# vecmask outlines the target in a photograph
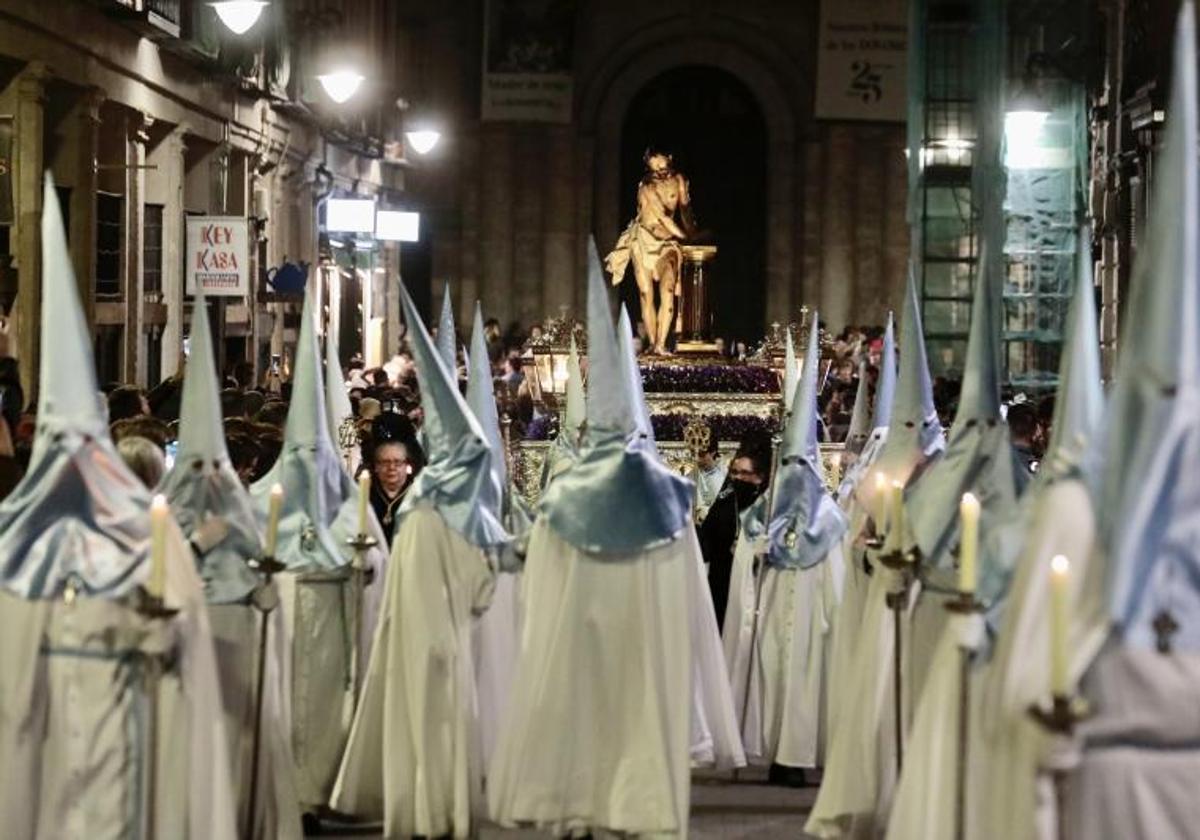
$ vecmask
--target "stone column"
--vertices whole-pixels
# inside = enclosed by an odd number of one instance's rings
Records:
[[[35,394],[39,365],[39,351],[42,269],[40,228],[42,209],[44,154],[43,137],[45,84],[49,71],[44,63],[35,61],[27,65],[15,82],[17,93],[14,146],[15,168],[15,200],[17,215],[15,228],[16,260],[19,286],[14,308],[15,345],[22,385],[29,398]]]
[[[802,280],[799,299],[791,301],[794,310],[804,305],[811,307],[819,305],[822,286],[822,222],[824,217],[822,203],[824,188],[824,144],[814,138],[805,141],[803,145],[804,165],[802,253]]]
[[[541,174],[545,167],[547,146],[541,127],[525,126],[516,132],[514,153],[515,169],[509,183],[513,199],[511,207],[513,248],[512,275],[514,306],[513,316],[525,327],[544,319],[547,315],[542,304],[546,281],[543,262],[544,246],[543,220],[544,214],[544,196],[552,176]]]
[[[143,332],[144,314],[143,257],[144,213],[143,201],[147,145],[152,119],[138,112],[129,112],[126,123],[127,131],[125,161],[125,209],[123,229],[123,281],[125,313],[123,380],[146,388],[147,363],[143,349],[145,345]]]
[[[765,310],[762,314],[765,325],[775,321],[785,323],[798,318],[799,303],[793,300],[800,282],[796,266],[793,234],[795,229],[795,210],[798,190],[796,183],[796,149],[791,141],[772,135],[769,139],[771,146],[768,159],[773,167],[768,174],[766,220],[767,227],[764,243],[767,249],[764,262],[765,276]],[[729,283],[735,280],[717,275],[716,283]],[[718,265],[721,256],[718,250]]]
[[[854,149],[855,193],[854,214],[851,232],[855,258],[855,272],[847,314],[848,319],[857,323],[884,323],[886,316],[883,309],[887,295],[883,280],[883,258],[885,215],[887,208],[887,184],[884,162],[885,147],[882,129],[864,127],[857,131],[859,140]]]
[[[542,228],[543,233],[541,317],[558,316],[564,307],[570,310],[574,305],[574,287],[576,270],[575,249],[575,199],[574,142],[570,127],[547,127],[547,152],[543,169],[545,182]]]
[[[70,200],[70,248],[80,296],[88,323],[94,330],[95,316],[96,223],[96,196],[98,181],[96,167],[100,121],[100,108],[106,97],[100,88],[91,88],[85,92],[76,106],[73,117],[76,122],[74,148],[76,156],[75,181]]]
[[[820,315],[833,332],[840,330],[850,318],[851,292],[856,277],[854,229],[855,191],[855,146],[853,128],[842,123],[829,126],[826,138],[826,177],[823,201],[822,264],[820,302]]]
[[[181,367],[185,292],[183,257],[185,248],[184,197],[185,153],[186,126],[181,125],[172,130],[156,147],[152,157],[163,175],[163,180],[167,186],[163,211],[162,247],[163,251],[162,282],[162,297],[167,309],[167,317],[162,339],[162,359],[161,374],[164,379],[176,375]]]
[[[488,124],[483,127],[484,136],[481,148],[481,198],[479,207],[481,222],[479,289],[486,310],[493,312],[506,329],[509,322],[519,316],[513,274],[514,247],[513,142],[513,127],[500,124]],[[440,305],[441,288],[433,288],[434,312]]]

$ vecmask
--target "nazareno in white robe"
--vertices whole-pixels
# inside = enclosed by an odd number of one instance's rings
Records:
[[[181,611],[170,620],[148,619],[134,608],[132,597],[112,599],[78,597],[70,606],[61,599],[28,601],[0,591],[0,820],[4,836],[32,840],[129,838],[147,830],[149,778],[147,657],[164,654],[170,663],[159,682],[155,836],[194,840],[237,837],[213,642],[203,593],[191,553],[176,525],[168,528],[165,603]]]
[[[899,573],[876,563],[869,577],[847,689],[846,707],[839,712],[837,726],[832,732],[822,784],[804,831],[819,837],[874,836],[883,831],[896,775],[894,692],[894,615],[886,603],[886,595],[898,588]],[[902,632],[907,629],[909,616],[920,586],[910,586],[907,608],[902,618]],[[904,730],[911,715],[911,696],[907,680],[903,685]]]
[[[472,621],[489,606],[495,577],[482,552],[453,530],[428,502],[423,502],[405,514],[393,544],[386,594],[360,702],[332,799],[333,807],[346,813],[383,819],[385,837],[430,836],[467,837],[482,808],[482,767],[476,717],[476,693],[471,637]]]
[[[519,643],[521,612],[521,589],[524,579],[520,573],[497,572],[493,597],[487,610],[472,623],[472,646],[473,664],[478,700],[478,721],[482,752],[483,768],[487,767],[493,753],[500,729],[511,695]]]
[[[533,825],[561,834],[589,830],[686,836],[689,801],[689,716],[682,713],[693,695],[689,579],[700,551],[692,528],[665,545],[626,556],[591,556],[566,543],[540,517],[532,531],[526,568],[526,610],[513,697],[488,776],[488,806],[493,819],[504,826]]]

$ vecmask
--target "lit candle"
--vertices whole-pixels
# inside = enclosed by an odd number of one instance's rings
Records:
[[[891,481],[889,524],[887,543],[887,550],[900,552],[903,548],[904,532],[906,524],[903,502],[903,484],[898,481]]]
[[[270,558],[274,558],[276,553],[278,531],[284,492],[283,488],[279,483],[275,483],[270,490],[268,516],[265,551],[265,555]]]
[[[364,471],[359,477],[358,532],[360,536],[366,535],[367,531],[367,516],[371,479],[369,473]]]
[[[888,476],[881,471],[875,473],[874,482],[874,505],[875,531],[877,536],[881,537],[885,534],[888,498],[887,491],[889,484]]]
[[[959,591],[967,593],[974,593],[976,588],[977,572],[978,528],[980,512],[980,502],[971,492],[963,495],[960,507],[961,523],[961,531],[959,565]]]
[[[831,456],[830,467],[830,484],[834,494],[838,491],[841,481],[841,453],[835,453]]]
[[[1068,590],[1069,561],[1064,555],[1055,555],[1051,561],[1050,613],[1050,684],[1052,693],[1057,696],[1066,696],[1069,690],[1068,659],[1069,595]]]
[[[151,583],[149,588],[151,596],[162,599],[165,595],[165,561],[167,524],[169,516],[169,508],[165,495],[159,494],[154,496],[150,509],[151,525]]]

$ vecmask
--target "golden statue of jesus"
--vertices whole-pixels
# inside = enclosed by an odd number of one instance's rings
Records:
[[[622,282],[628,263],[632,263],[641,299],[641,314],[651,352],[665,355],[679,294],[683,257],[681,245],[688,235],[684,228],[690,229],[690,202],[687,179],[674,169],[671,155],[650,148],[643,157],[647,170],[638,187],[636,216],[620,236],[612,252],[607,255],[605,264],[615,286]],[[659,301],[656,307],[655,292],[657,284]]]

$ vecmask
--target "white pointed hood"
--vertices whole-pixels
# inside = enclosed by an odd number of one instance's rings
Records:
[[[861,452],[871,432],[871,413],[869,385],[866,362],[859,362],[858,377],[858,382],[855,399],[845,441],[845,448],[847,452],[856,454]]]
[[[37,429],[31,463],[22,481],[0,505],[0,586],[23,598],[58,597],[71,578],[82,594],[114,598],[124,595],[144,578],[147,570],[150,494],[126,466],[113,446],[97,395],[91,339],[82,311],[53,180],[46,174],[41,225],[43,270]]]
[[[331,319],[325,345],[325,384],[329,431],[336,450],[340,453],[347,471],[352,474],[359,461],[359,448],[353,410],[345,384],[338,352],[339,343],[336,319]]]
[[[438,325],[437,348],[439,354],[451,375],[451,379],[457,384],[456,328],[454,319],[452,301],[451,286],[448,281],[444,288],[442,304]]]
[[[467,404],[481,426],[489,447],[492,481],[486,493],[481,494],[481,503],[489,505],[498,519],[502,519],[502,501],[507,483],[507,468],[504,443],[501,436],[498,413],[494,395],[492,373],[486,343],[481,306],[477,301],[475,312],[468,366]]]
[[[795,352],[791,328],[786,328],[785,333],[785,357],[783,381],[783,394],[785,411],[790,413],[793,409],[793,403],[796,389],[799,383],[799,364]]]
[[[889,481],[908,483],[916,471],[924,468],[941,453],[945,445],[945,439],[933,400],[932,387],[928,366],[915,276],[910,268],[906,290],[901,330],[899,373],[886,436],[875,459],[856,486],[855,494],[860,503],[869,511],[874,505],[875,472],[883,472]]]
[[[261,534],[250,495],[244,487],[228,455],[220,406],[219,391],[206,303],[200,291],[194,300],[191,327],[191,351],[184,377],[178,451],[174,466],[164,478],[162,488],[184,533],[193,533],[209,516],[221,518],[228,529],[225,538],[196,560],[208,603],[235,603],[243,601],[257,586],[259,579],[246,562],[261,555]]]
[[[428,463],[413,482],[401,507],[402,515],[423,502],[429,502],[452,529],[473,545],[484,549],[501,546],[510,540],[498,517],[499,500],[494,494],[496,476],[493,471],[492,454],[486,434],[458,390],[454,369],[434,344],[406,288],[401,285],[401,298],[420,386],[423,415],[422,428],[426,442]]]
[[[587,427],[582,451],[576,464],[549,484],[540,507],[551,528],[567,542],[584,552],[616,558],[644,551],[675,540],[691,522],[692,483],[667,468],[658,456],[653,441],[638,428],[645,425],[635,391],[629,375],[631,363],[636,370],[636,360],[630,359],[631,342],[623,360],[614,331],[604,279],[595,250],[594,242],[590,242],[588,289],[588,350]]]
[[[349,550],[341,545],[330,530],[348,493],[348,479],[330,435],[326,396],[321,373],[322,363],[316,335],[314,283],[306,290],[296,351],[291,397],[281,452],[271,470],[250,488],[260,523],[266,523],[271,488],[278,482],[285,491],[277,542],[277,558],[295,572],[340,568],[348,562]]]
[[[819,321],[815,312],[800,380],[793,396],[793,408],[783,434],[778,470],[772,481],[778,482],[773,491],[774,506],[768,526],[768,562],[776,566],[791,568],[808,568],[822,561],[846,531],[847,522],[843,513],[826,489],[820,457],[818,437]]]
[[[959,507],[962,496],[969,491],[979,499],[982,508],[981,531],[1013,514],[1030,477],[1012,449],[1008,428],[1000,412],[1000,329],[1001,286],[986,258],[986,247],[979,261],[980,271],[976,286],[960,400],[943,457],[922,476],[910,490],[906,503],[913,536],[923,555],[923,569],[944,571],[949,583],[954,563],[952,552],[958,544],[960,526]],[[985,557],[979,565],[986,566],[989,560]]]
[[[1195,153],[1199,142],[1195,5],[1187,0],[1181,6],[1177,24],[1172,85],[1161,164],[1157,168],[1151,196],[1149,242],[1140,248],[1121,334],[1121,352],[1106,420],[1104,464],[1096,501],[1097,543],[1106,547],[1108,607],[1126,645],[1149,648],[1155,645],[1154,617],[1167,609],[1180,625],[1172,640],[1172,650],[1194,654],[1200,646],[1200,473],[1195,466],[1200,460],[1200,241],[1200,174]]]
[[[620,306],[617,330],[618,342],[618,354],[622,361],[624,386],[633,410],[638,433],[652,442],[655,441],[651,417],[645,397],[640,370],[632,340],[633,336],[631,321],[623,302]]]

